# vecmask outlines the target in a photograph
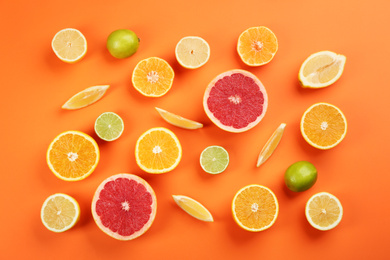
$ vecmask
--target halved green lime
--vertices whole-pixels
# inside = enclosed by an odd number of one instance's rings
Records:
[[[229,163],[229,157],[228,153],[223,147],[213,145],[215,146],[210,146],[203,150],[200,156],[200,162],[201,166],[205,172],[212,174],[218,174],[223,172],[227,167]]]
[[[95,131],[99,138],[100,138],[106,141],[111,141],[115,140],[119,138],[123,132],[124,128],[124,124],[122,118],[118,115],[116,113],[110,112],[104,112],[96,119],[95,124]]]

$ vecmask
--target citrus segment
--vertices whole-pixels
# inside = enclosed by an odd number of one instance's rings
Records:
[[[137,91],[144,95],[148,97],[159,97],[165,95],[170,89],[173,83],[174,76],[174,72],[171,66],[164,60],[160,58],[156,57],[152,57],[140,61],[136,66],[133,71],[132,77],[132,81],[133,85]]]
[[[41,209],[41,219],[44,226],[51,231],[56,232],[63,232],[73,227],[78,221],[80,217],[80,208],[78,202],[72,197],[68,195],[61,193],[57,193],[48,197],[44,202]]]
[[[195,121],[184,118],[180,116],[167,111],[160,108],[155,107],[155,108],[162,118],[167,122],[175,126],[180,127],[186,129],[198,129],[203,127],[203,124],[200,123]]]
[[[223,130],[237,133],[246,131],[257,125],[263,118],[267,110],[268,102],[268,98],[266,90],[260,80],[254,75],[248,71],[236,69],[222,73],[212,80],[209,84],[204,94],[203,103],[204,109],[210,120]]]
[[[278,42],[276,37],[274,33],[268,28],[264,26],[258,26],[249,28],[242,32],[238,39],[237,48],[238,53],[242,61],[246,64],[250,66],[260,66],[268,63],[272,60],[276,53],[278,49]]]
[[[67,131],[58,135],[50,144],[47,151],[47,163],[51,171],[59,178],[66,181],[76,181],[81,180],[87,177],[95,170],[100,158],[100,154],[98,146],[95,140],[88,135],[79,131]]]
[[[70,98],[62,107],[63,109],[72,110],[79,109],[90,105],[96,102],[102,98],[106,92],[109,87],[109,85],[98,85],[100,86],[95,86],[89,87],[79,92]]]
[[[346,60],[346,56],[329,51],[322,51],[313,54],[308,57],[303,63],[300,68],[298,77],[302,87],[313,88],[321,88],[326,87],[332,84],[338,80],[341,76],[343,72]]]
[[[343,209],[341,204],[337,197],[329,193],[325,192],[321,192],[314,195],[307,201],[305,209],[305,214],[308,221],[314,228],[324,231],[332,229],[337,226],[340,222],[342,218],[343,214]]]
[[[150,173],[159,174],[171,171],[178,165],[181,159],[182,155],[182,150],[181,145],[178,139],[174,133],[170,130],[162,127],[156,127],[148,130],[139,137],[136,144],[135,153],[136,161],[139,167],[146,172]]]
[[[223,147],[219,146],[210,146],[208,147],[202,151],[200,158],[200,163],[203,170],[208,173],[213,174],[218,174],[224,172],[227,167],[229,163],[229,155],[228,153]]]
[[[331,104],[325,103],[316,103],[307,109],[304,113],[301,120],[300,126],[301,132],[305,140],[312,146],[323,150],[332,148],[339,144],[344,138],[347,132],[347,122],[345,117],[341,110],[335,106]]]
[[[51,46],[54,52],[59,59],[65,62],[69,63],[73,63],[78,61],[84,57],[87,51],[87,42],[84,36],[79,30],[71,28],[67,28],[59,31],[55,35],[52,40]]]
[[[195,36],[188,36],[183,38],[178,42],[176,46],[175,51],[176,58],[180,65],[186,68],[190,69],[194,69],[198,68],[202,66],[209,60],[210,54],[210,49],[209,45],[203,38]]]
[[[111,112],[104,112],[96,119],[94,127],[95,131],[99,138],[106,141],[113,141],[119,138],[122,134],[124,130],[124,125],[123,121],[121,117],[115,113]]]
[[[262,149],[259,155],[257,162],[257,167],[258,167],[264,163],[273,153],[277,147],[283,135],[286,124],[282,123],[274,132]]]
[[[181,195],[172,195],[173,198],[177,205],[190,215],[193,217],[203,221],[209,222],[213,222],[214,221],[212,215],[208,210],[207,208],[197,201],[189,197]]]
[[[244,187],[237,192],[233,199],[232,206],[233,218],[240,227],[248,231],[256,232],[265,230],[271,227],[274,223],[278,215],[279,207],[277,199],[274,193],[268,188],[261,185],[253,184]]]
[[[94,195],[91,208],[93,217],[97,225],[103,232],[112,237],[119,240],[132,240],[144,234],[150,227],[155,219],[157,208],[157,202],[155,193],[151,186],[143,179],[135,175],[123,173],[111,176],[102,182],[98,187]]]

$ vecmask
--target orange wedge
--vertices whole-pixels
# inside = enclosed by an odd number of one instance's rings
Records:
[[[55,35],[52,40],[51,46],[54,52],[59,59],[65,62],[69,63],[73,63],[78,61],[82,59],[85,55],[87,51],[87,42],[84,36],[79,30],[71,28],[67,28],[59,31]]]
[[[160,58],[156,57],[152,57],[140,61],[136,66],[133,71],[132,78],[132,82],[135,89],[143,95],[149,97],[159,97],[165,95],[169,91],[172,86],[174,77],[174,72],[171,66],[164,60]]]
[[[214,221],[212,215],[208,210],[207,208],[197,201],[187,196],[181,195],[172,195],[173,198],[177,205],[190,215],[193,217],[206,222],[212,222]]]
[[[180,127],[186,129],[198,129],[203,127],[203,124],[184,118],[180,116],[167,111],[160,108],[155,107],[155,108],[162,118],[167,122],[175,126]]]
[[[85,133],[78,131],[67,131],[58,135],[50,144],[48,148],[46,157],[48,165],[51,171],[59,178],[66,181],[78,181],[86,178],[95,170],[100,158],[100,154],[98,146],[94,139]]]
[[[72,110],[79,109],[90,105],[96,102],[102,98],[106,92],[109,87],[109,85],[98,85],[100,86],[95,86],[87,88],[79,92],[73,96],[67,101],[65,103],[62,107],[63,109]]]
[[[316,103],[307,109],[304,113],[301,119],[300,127],[302,135],[307,142],[314,147],[320,149],[324,150],[332,148],[339,144],[343,140],[346,135],[347,131],[347,122],[345,117],[341,110],[335,106],[331,104],[325,103]]]
[[[275,194],[268,188],[261,185],[253,184],[244,187],[237,192],[233,199],[232,208],[233,218],[239,226],[245,230],[253,232],[257,232],[265,230],[271,227],[275,222],[277,218],[279,210],[279,205]]]
[[[272,60],[276,53],[278,49],[278,42],[276,37],[274,33],[268,28],[264,26],[257,27],[252,27],[242,32],[238,39],[237,48],[238,53],[242,61],[246,64],[250,66],[259,66],[264,65],[268,63]]]
[[[274,132],[262,149],[259,155],[257,162],[257,167],[258,167],[266,161],[270,157],[277,147],[283,135],[286,124],[282,123]]]
[[[171,171],[178,165],[181,159],[182,155],[182,150],[181,145],[178,139],[174,133],[170,130],[166,128],[162,127],[156,127],[148,130],[141,135],[138,139],[136,145],[135,152],[136,162],[140,168],[146,172],[155,174],[159,174]]]

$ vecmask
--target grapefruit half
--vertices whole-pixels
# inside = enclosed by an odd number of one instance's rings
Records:
[[[237,133],[246,131],[257,125],[263,118],[266,112],[268,104],[268,98],[266,90],[260,80],[253,74],[245,70],[235,69],[220,74],[211,81],[206,89],[203,100],[204,109],[210,120],[220,128],[226,131]]]
[[[92,215],[97,225],[103,232],[112,237],[119,240],[132,240],[144,234],[151,226],[155,218],[157,206],[157,202],[155,194],[151,186],[143,179],[135,175],[123,173],[121,174],[113,175],[102,182],[97,189],[94,195],[92,203]]]

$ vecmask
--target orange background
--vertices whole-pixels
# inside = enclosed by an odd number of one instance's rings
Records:
[[[388,116],[390,95],[388,77],[390,37],[388,33],[390,2],[386,0],[354,1],[331,0],[325,1],[272,1],[244,0],[232,2],[199,0],[195,2],[178,0],[108,1],[36,1],[17,0],[0,2],[1,60],[1,170],[0,259],[113,259],[118,258],[141,259],[283,259],[384,259],[389,257],[388,238],[389,230],[389,169],[388,154],[390,126]],[[121,172],[134,173],[146,179],[155,190],[158,201],[157,217],[149,231],[135,240],[126,242],[117,241],[103,233],[93,221],[90,206],[94,191],[105,178]],[[269,98],[268,111],[262,122],[250,131],[238,134],[224,132],[211,123],[202,109],[202,97],[207,84],[219,73],[236,68],[245,69],[257,75],[266,87]],[[94,120],[104,111],[117,112],[125,121],[125,132],[118,140],[108,143],[97,140],[101,151],[101,160],[95,172],[85,180],[72,183],[59,180],[50,172],[45,159],[47,147],[54,137],[65,130],[81,130],[97,138],[93,130]],[[272,188],[278,198],[280,206],[279,216],[273,228],[260,233],[251,233],[240,229],[233,220],[230,207],[233,196],[242,187],[253,182]],[[136,140],[145,130],[156,126],[164,126],[174,131],[182,143],[183,151],[182,161],[174,171],[161,175],[152,175],[142,172],[135,162],[134,150]],[[349,128],[346,138],[336,147],[327,151],[320,151],[308,145],[301,136],[299,126],[301,115],[311,104],[324,101],[338,106],[346,116]],[[321,50],[329,50],[346,55],[347,60],[343,76],[332,86],[320,90],[301,89],[297,79],[299,67],[306,57]],[[152,56],[162,57],[170,63],[176,74],[172,89],[165,96],[153,99],[141,96],[131,85],[131,73],[137,62]],[[264,67],[250,68],[242,63],[236,51],[237,38],[244,29],[260,25],[268,26],[276,35],[279,42],[279,49],[274,59]],[[77,199],[81,208],[81,221],[71,230],[58,234],[46,230],[40,219],[41,205],[48,195],[62,191]],[[330,192],[339,198],[344,208],[344,216],[339,226],[328,232],[317,231],[307,223],[304,213],[305,204],[309,197],[320,191]],[[58,30],[69,27],[78,28],[88,40],[88,54],[77,64],[66,64],[59,60],[51,50],[51,39]],[[205,66],[196,70],[186,70],[179,66],[174,55],[175,45],[183,36],[200,35],[211,45],[211,58]],[[318,182],[310,190],[297,194],[285,189],[283,173],[289,165],[300,160],[310,161],[318,168]],[[140,49],[132,58],[121,60],[111,57],[104,45],[109,32],[121,28],[133,29],[141,39]],[[215,144],[224,146],[230,154],[230,164],[224,173],[212,177],[201,170],[198,157],[205,147]],[[69,97],[87,87],[102,84],[112,85],[103,99],[89,107],[75,111],[64,111],[60,107]],[[215,223],[201,222],[186,214],[173,201],[171,194],[187,195],[203,203],[214,215]],[[255,167],[258,153],[277,126],[283,122],[287,125],[282,141],[273,156],[259,168]],[[164,122],[153,108],[156,106],[205,124],[203,129],[192,131],[177,128]]]

